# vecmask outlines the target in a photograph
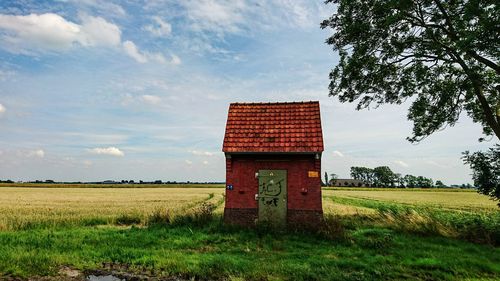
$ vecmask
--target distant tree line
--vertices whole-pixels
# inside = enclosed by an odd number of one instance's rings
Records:
[[[24,183],[49,184],[167,184],[165,185],[172,184],[224,184],[224,182],[201,182],[181,181],[177,182],[177,181],[165,181],[160,180],[148,181],[138,180],[140,181],[128,180],[120,180],[122,181],[109,180],[92,182],[72,181],[73,182],[61,181],[62,182],[52,180],[41,180],[27,181]],[[0,178],[0,183],[15,183],[11,180],[1,180]]]
[[[358,167],[351,167],[350,174],[352,178],[363,182],[372,187],[380,187],[421,188],[442,187],[446,187],[439,179],[434,183],[433,179],[422,176],[416,176],[408,174],[403,176],[399,173],[395,173],[387,166],[381,166],[373,168],[362,167]]]
[[[434,181],[433,179],[422,176],[416,176],[409,174],[403,176],[399,173],[395,173],[387,166],[381,166],[373,168],[355,166],[350,168],[350,174],[352,179],[359,181],[357,184],[351,183],[355,186],[380,187],[405,188],[446,188],[447,186],[440,180]],[[328,175],[325,171],[325,183],[329,183],[329,185],[337,180],[338,176],[335,174],[330,174],[330,181]],[[451,186],[453,187],[472,188],[471,184],[463,185],[461,186]]]
[[[10,180],[0,180],[0,183],[14,183],[14,181]]]

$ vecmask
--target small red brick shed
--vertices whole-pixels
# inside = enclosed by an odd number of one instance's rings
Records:
[[[226,193],[224,219],[225,223],[250,226],[258,222],[269,222],[275,225],[297,227],[319,225],[323,215],[321,191],[321,155],[324,149],[323,143],[319,101],[307,102],[261,103],[234,103],[230,104],[223,146],[226,159]]]

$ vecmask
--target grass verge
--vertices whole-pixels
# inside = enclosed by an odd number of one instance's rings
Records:
[[[306,233],[265,233],[257,231],[226,227],[220,224],[220,217],[216,216],[198,225],[190,223],[156,224],[146,228],[131,227],[126,229],[112,226],[102,227],[81,227],[25,230],[13,232],[0,232],[0,270],[5,276],[28,277],[36,275],[55,275],[61,266],[69,266],[83,270],[100,268],[107,264],[121,265],[131,271],[152,272],[157,276],[177,276],[208,280],[221,280],[237,277],[249,280],[398,280],[403,279],[426,280],[453,280],[469,278],[492,278],[500,276],[500,253],[498,249],[440,237],[422,237],[376,227],[361,228],[354,230],[347,230],[346,239],[325,239],[325,235]]]
[[[377,225],[394,229],[401,231],[422,235],[436,235],[461,239],[472,242],[492,245],[495,246],[500,246],[500,212],[469,212],[411,205],[366,199],[338,197],[329,197],[329,199],[337,203],[374,209],[378,211],[375,215],[353,216],[350,219],[351,225]]]
[[[126,228],[111,225],[43,228],[5,232],[0,233],[0,270],[5,276],[28,278],[37,275],[55,275],[60,268],[68,266],[82,270],[106,269],[110,264],[115,268],[123,268],[132,273],[148,272],[157,277],[177,276],[188,279],[205,280],[228,280],[236,278],[248,280],[398,280],[403,279],[426,280],[452,280],[470,278],[495,278],[500,276],[500,251],[496,248],[435,236],[419,236],[374,225],[353,224],[341,216],[327,215],[323,227],[318,231],[281,231],[264,228],[244,229],[222,225],[221,217],[213,212],[222,201],[211,195],[202,203],[192,207],[183,214],[159,216],[155,213],[149,218],[147,227],[139,227],[134,224]],[[121,217],[120,222],[135,223],[133,218]],[[210,200],[216,200],[214,205]]]

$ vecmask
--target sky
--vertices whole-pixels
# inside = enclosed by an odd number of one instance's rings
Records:
[[[415,145],[405,140],[411,133],[412,124],[406,120],[408,104],[397,106],[383,105],[376,109],[356,111],[353,104],[343,104],[328,95],[328,74],[338,61],[338,56],[324,41],[332,32],[319,28],[320,22],[332,14],[334,7],[315,0],[160,0],[138,1],[69,0],[49,1],[6,0],[0,2],[0,179],[73,181],[130,180],[225,181],[224,155],[221,151],[228,106],[232,102],[320,101],[325,150],[322,157],[322,172],[335,173],[341,178],[348,178],[350,166],[374,167],[384,165],[401,174],[423,175],[448,184],[471,182],[470,170],[461,162],[461,151],[486,149],[494,142],[478,143],[482,128],[464,115],[456,125],[438,132]]]

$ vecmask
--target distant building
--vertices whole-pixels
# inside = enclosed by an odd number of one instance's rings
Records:
[[[369,187],[369,184],[367,184],[364,182],[360,180],[352,179],[332,179],[331,181],[330,179],[329,185],[335,187]]]
[[[101,182],[103,183],[101,184],[116,184],[121,183],[113,180],[106,180]]]

